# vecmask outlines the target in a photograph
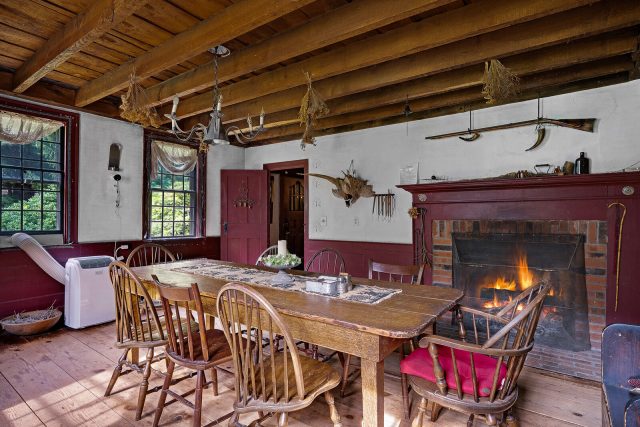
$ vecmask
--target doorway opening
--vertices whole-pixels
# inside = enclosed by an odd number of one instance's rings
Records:
[[[276,245],[279,240],[286,240],[288,251],[300,257],[303,261],[299,268],[304,268],[305,249],[307,237],[307,226],[308,210],[307,178],[305,174],[307,170],[307,160],[270,164],[265,165],[264,168],[269,171],[269,223],[268,227],[269,245]]]

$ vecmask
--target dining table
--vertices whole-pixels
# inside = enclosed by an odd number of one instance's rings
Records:
[[[432,326],[437,318],[453,308],[463,298],[463,292],[455,288],[389,282],[359,278],[352,278],[354,285],[369,285],[372,289],[379,288],[393,290],[393,294],[375,303],[366,303],[331,297],[315,293],[289,290],[271,286],[199,274],[198,266],[204,263],[218,268],[237,267],[276,274],[274,270],[262,267],[237,264],[223,261],[197,259],[132,268],[153,298],[158,296],[151,275],[156,275],[161,283],[179,286],[188,286],[192,283],[198,283],[205,313],[216,317],[216,298],[221,288],[230,281],[244,283],[260,292],[275,308],[282,317],[294,339],[361,358],[362,425],[368,427],[380,427],[384,425],[384,359],[406,341],[422,334]],[[314,277],[315,273],[291,270],[292,274]]]

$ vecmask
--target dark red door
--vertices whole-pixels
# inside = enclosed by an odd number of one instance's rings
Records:
[[[262,170],[221,170],[221,256],[222,260],[248,264],[254,264],[257,258],[268,245],[268,171]]]

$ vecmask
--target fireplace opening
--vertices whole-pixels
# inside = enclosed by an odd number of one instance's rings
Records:
[[[487,234],[453,232],[452,236],[452,285],[466,292],[464,304],[484,311],[497,312],[525,289],[542,281],[551,283],[551,290],[545,301],[535,338],[537,343],[576,352],[591,349],[585,269],[584,235],[567,234],[491,233]]]

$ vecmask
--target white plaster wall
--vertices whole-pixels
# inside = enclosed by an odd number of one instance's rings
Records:
[[[406,211],[411,203],[410,195],[394,186],[399,183],[399,169],[408,164],[418,162],[422,179],[434,175],[457,179],[489,177],[524,169],[533,170],[535,164],[548,163],[561,166],[567,160],[574,161],[583,150],[590,159],[592,172],[604,172],[620,170],[640,160],[640,121],[637,116],[640,109],[640,80],[628,83],[543,99],[543,115],[552,118],[598,118],[594,134],[555,127],[548,128],[546,140],[537,150],[524,152],[535,140],[534,126],[486,133],[475,142],[464,142],[456,138],[434,141],[425,141],[424,136],[466,129],[468,125],[468,113],[411,122],[408,127],[404,124],[369,129],[318,138],[317,146],[300,150],[298,141],[245,149],[245,168],[250,169],[262,169],[262,164],[308,158],[311,171],[338,177],[352,159],[359,174],[373,184],[375,192],[384,192],[390,189],[396,193],[397,212],[391,222],[381,222],[371,213],[372,199],[359,200],[351,209],[331,194],[329,182],[315,178],[310,181],[309,236],[313,239],[411,243],[410,221]],[[474,112],[474,128],[536,118],[537,101],[528,101]],[[323,215],[327,217],[327,227],[320,226]]]
[[[139,240],[142,236],[143,152],[143,129],[139,126],[116,120],[81,112],[80,121],[78,202],[78,242]],[[108,157],[110,145],[115,142],[122,145],[120,168],[121,179],[120,184],[121,199],[119,208],[115,208],[116,194],[113,176],[115,172],[108,171]]]
[[[207,157],[207,181],[206,234],[208,236],[220,236],[220,205],[221,199],[220,178],[221,170],[226,169],[244,169],[244,149],[234,146],[215,146],[210,148]]]

